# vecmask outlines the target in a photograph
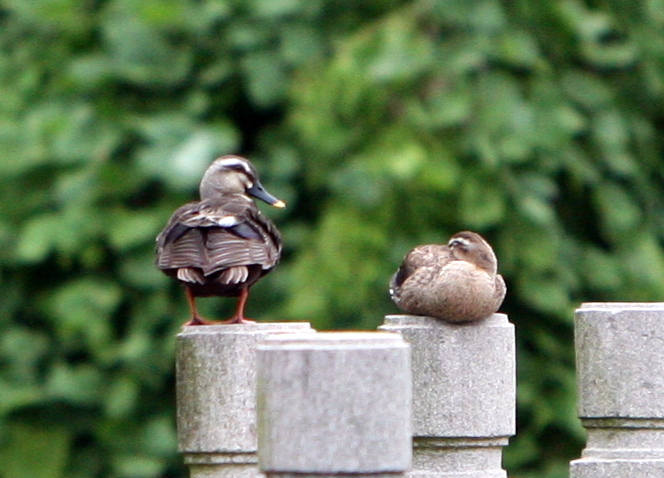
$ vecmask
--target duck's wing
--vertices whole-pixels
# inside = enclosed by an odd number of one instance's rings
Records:
[[[252,201],[248,201],[243,198],[222,200],[208,200],[186,205],[176,211],[166,227],[157,238],[157,264],[160,269],[187,268],[200,268],[206,276],[221,270],[240,266],[259,265],[265,270],[269,270],[278,262],[281,251],[281,241],[279,233],[271,221],[264,217]]]
[[[169,269],[176,269],[182,267],[200,267],[204,253],[204,242],[202,233],[195,228],[189,227],[186,223],[187,218],[199,211],[201,206],[201,202],[191,202],[177,209],[172,215],[168,223],[156,238],[157,267],[162,270]]]
[[[390,280],[390,294],[393,300],[398,302],[401,294],[401,287],[406,280],[418,269],[424,267],[429,267],[433,269],[438,269],[443,267],[453,259],[450,249],[445,245],[430,244],[418,246],[412,250],[406,255],[399,268]]]
[[[506,285],[503,278],[501,274],[497,274],[495,278],[495,289],[494,298],[496,302],[496,309],[498,309],[502,304],[506,295]]]

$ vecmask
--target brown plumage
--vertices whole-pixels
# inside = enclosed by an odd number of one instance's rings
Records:
[[[398,307],[409,313],[440,318],[450,322],[468,322],[481,320],[495,313],[502,303],[506,293],[506,288],[502,276],[497,273],[497,259],[491,247],[478,233],[463,231],[453,235],[447,245],[426,245],[418,246],[407,254],[398,270],[390,281],[390,295]]]
[[[282,248],[280,234],[271,221],[263,216],[250,196],[260,199],[276,207],[285,207],[284,203],[271,195],[264,189],[253,166],[245,158],[230,155],[222,157],[214,161],[204,174],[200,186],[200,201],[188,203],[176,210],[157,238],[157,267],[184,285],[193,318],[184,325],[196,325],[214,323],[200,317],[196,311],[195,297],[223,296],[228,297],[239,296],[238,306],[235,314],[224,323],[243,323],[251,321],[244,317],[244,308],[249,288],[259,279],[270,271],[279,261]]]

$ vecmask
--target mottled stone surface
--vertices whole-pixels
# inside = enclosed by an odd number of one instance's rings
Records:
[[[515,367],[515,343],[514,328],[504,314],[495,314],[485,320],[466,324],[451,324],[435,318],[409,315],[388,315],[379,330],[397,332],[412,346],[413,388],[414,398],[413,402],[414,462],[410,477],[426,477],[503,478],[507,475],[501,467],[502,447],[507,444],[508,437],[515,433],[516,380]]]
[[[366,474],[346,473],[324,474],[317,473],[313,474],[305,473],[297,473],[293,474],[289,473],[272,473],[268,475],[271,478],[306,478],[310,477],[321,478],[361,478],[366,476],[372,478],[394,478],[403,477],[403,473],[386,473]]]
[[[640,477],[664,477],[664,303],[586,303],[575,312],[575,339],[579,396],[579,415],[588,433],[587,444],[580,459],[571,462],[571,478],[615,478],[629,476]]]
[[[587,443],[582,455],[603,460],[622,459],[664,459],[664,420],[648,420],[628,419],[624,420],[610,419],[582,420],[588,432]]]
[[[379,330],[398,332],[411,344],[414,387],[414,437],[470,437],[481,438],[511,436],[515,430],[515,356],[514,327],[503,314],[494,314],[490,319],[467,324],[451,324],[435,318],[409,315],[388,315]]]
[[[573,462],[570,475],[571,478],[660,478],[664,477],[664,460],[631,460],[627,461],[621,460],[578,460]]]
[[[664,418],[664,303],[614,303],[587,303],[577,310],[575,318],[575,341],[577,353],[577,368],[579,395],[579,416],[583,418],[606,417]]]
[[[271,473],[267,476],[271,478],[307,478],[311,477],[320,478],[361,478],[365,476],[372,478],[397,478],[404,475],[402,473],[373,473],[368,475],[364,474],[350,473],[336,473],[329,475],[318,473],[313,474],[307,473]]]
[[[507,438],[477,439],[456,439],[452,438],[432,439],[416,438],[414,442],[413,470],[407,475],[411,478],[461,477],[466,478],[505,478],[505,471],[501,468],[502,454],[502,447],[507,445]]]
[[[193,464],[184,459],[188,465],[190,478],[262,478],[265,476],[258,471],[255,453],[252,457],[253,462],[243,463],[232,463],[228,462],[228,456],[221,457],[220,462],[205,465],[197,464]]]
[[[411,386],[410,347],[397,334],[362,332],[320,333],[310,336],[270,336],[258,346],[258,383],[259,467],[270,477],[284,477],[296,474],[303,476],[401,476],[411,466]]]
[[[256,404],[255,384],[256,376],[256,344],[269,334],[294,333],[311,334],[315,332],[308,323],[255,323],[184,327],[177,337],[176,363],[178,447],[190,469],[191,478],[244,477],[259,476],[257,469]]]

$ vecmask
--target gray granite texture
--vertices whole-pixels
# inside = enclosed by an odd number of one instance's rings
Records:
[[[573,465],[569,478],[660,478],[664,477],[664,460],[659,460],[633,460],[625,461],[613,460],[609,461],[597,460],[580,460]]]
[[[411,467],[411,386],[410,347],[396,334],[373,332],[336,332],[311,335],[270,336],[258,346],[258,392],[259,467],[269,477],[308,476],[324,477],[329,476],[400,476]]]
[[[578,308],[575,317],[575,342],[577,354],[577,368],[579,395],[579,414],[581,418],[605,417],[664,418],[664,303],[613,303],[587,303]]]
[[[504,314],[495,314],[485,320],[466,324],[451,324],[436,318],[408,315],[389,315],[379,330],[400,333],[412,346],[414,439],[413,469],[407,476],[422,478],[503,478],[507,475],[501,467],[502,447],[508,443],[508,437],[515,433],[516,380],[515,365],[515,329]]]
[[[495,314],[486,320],[467,324],[451,324],[435,318],[409,315],[388,315],[379,330],[398,332],[411,344],[414,387],[414,437],[471,437],[476,438],[505,437],[513,435],[515,430],[515,356],[514,327],[503,314]]]
[[[664,477],[664,303],[588,303],[582,305],[575,313],[575,340],[579,397],[579,415],[588,433],[586,446],[580,459],[571,462],[569,475],[573,478]]]
[[[413,470],[407,475],[411,478],[436,478],[440,477],[451,478],[505,478],[507,473],[501,468],[502,457],[502,447],[508,444],[507,438],[481,439],[457,439],[453,438],[431,439],[420,438],[414,438]]]
[[[185,327],[177,337],[176,368],[178,447],[189,467],[191,478],[207,478],[230,477],[244,478],[259,476],[257,467],[256,404],[255,384],[256,376],[256,346],[262,339],[271,334],[290,333],[315,334],[308,323],[257,323],[253,324],[229,324]]]

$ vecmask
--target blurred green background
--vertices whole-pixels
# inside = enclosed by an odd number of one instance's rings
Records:
[[[286,253],[281,265],[253,289],[247,313],[261,320],[306,320],[318,328],[376,328],[384,314],[397,312],[387,296],[387,282],[405,253],[416,244],[444,241],[461,228],[479,231],[494,245],[509,291],[503,309],[516,325],[518,341],[518,433],[505,453],[505,468],[520,478],[567,477],[568,460],[578,457],[585,437],[576,416],[572,322],[574,308],[582,301],[650,301],[664,298],[664,187],[662,149],[664,122],[664,0],[477,0],[1,0],[0,7],[0,478],[172,478],[186,476],[176,451],[174,419],[174,337],[188,314],[182,290],[153,267],[154,238],[176,207],[195,198],[201,173],[218,154],[239,153],[252,159],[269,191],[289,203],[285,211],[261,206],[283,231]],[[206,316],[223,318],[234,308],[234,300],[200,300]]]

